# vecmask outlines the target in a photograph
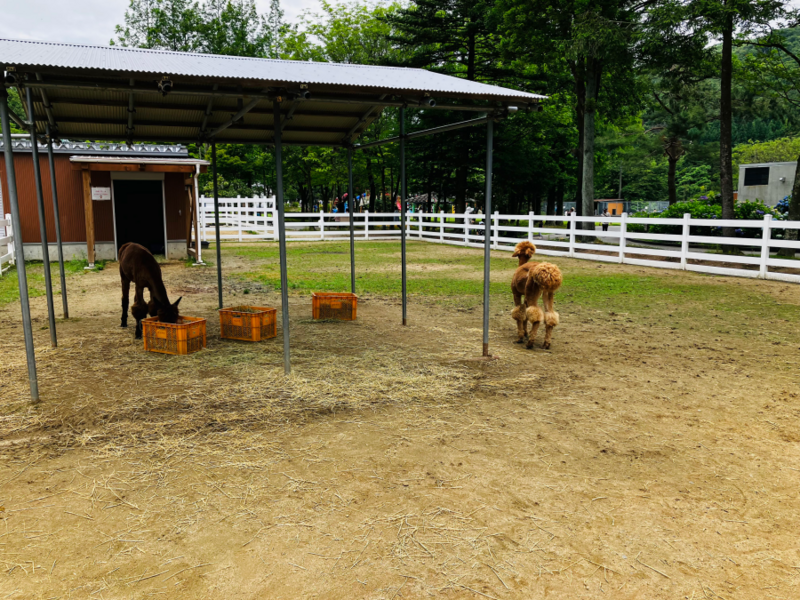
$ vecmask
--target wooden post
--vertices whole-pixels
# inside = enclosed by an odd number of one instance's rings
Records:
[[[195,240],[195,263],[200,264],[203,262],[199,229],[199,200],[196,187],[195,186],[193,196],[193,214],[195,234],[194,238]],[[195,184],[197,180],[197,176],[195,176]]]
[[[88,268],[93,270],[95,261],[95,231],[93,209],[93,204],[91,190],[91,172],[88,170],[83,170],[82,173],[84,204],[87,245],[87,252]]]
[[[191,178],[186,178],[184,182],[187,194],[185,222],[186,234],[186,241],[187,257],[193,255],[197,258],[196,252],[191,248],[193,221],[193,205],[192,182]]]

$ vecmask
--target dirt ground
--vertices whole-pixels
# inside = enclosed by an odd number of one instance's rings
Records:
[[[491,346],[498,360],[480,361],[482,310],[423,296],[410,300],[410,326],[401,328],[399,299],[364,295],[357,322],[312,322],[308,296],[292,296],[293,375],[283,376],[281,337],[257,345],[219,340],[214,269],[171,263],[162,266],[171,296],[183,295],[183,313],[208,318],[208,349],[187,358],[148,354],[119,323],[119,285],[116,267],[69,278],[71,320],[58,322],[59,347],[50,350],[44,297],[32,301],[42,402],[30,405],[18,304],[0,310],[0,598],[331,598],[483,598],[748,599],[800,597],[800,430],[800,341],[795,321],[747,321],[734,311],[675,327],[668,314],[620,314],[556,300],[562,317],[550,352],[516,345],[510,297],[493,302]],[[592,268],[719,285],[720,294],[743,285],[765,301],[800,308],[798,286],[558,259],[565,276]],[[234,277],[253,265],[226,253],[226,300],[279,306],[279,296]],[[511,279],[512,264],[497,280]]]

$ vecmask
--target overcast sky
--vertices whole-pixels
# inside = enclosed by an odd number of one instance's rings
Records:
[[[106,46],[113,36],[115,25],[123,23],[125,10],[129,5],[129,0],[0,0],[3,6],[2,15],[0,19],[0,37],[5,38],[38,40],[100,45]],[[286,21],[295,21],[303,10],[320,8],[319,0],[282,0]],[[260,12],[267,12],[269,0],[256,0]]]

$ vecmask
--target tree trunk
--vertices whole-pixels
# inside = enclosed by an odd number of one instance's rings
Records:
[[[670,156],[668,159],[668,196],[669,206],[671,206],[677,202],[676,181],[676,171],[677,159],[675,159]]]
[[[575,86],[576,102],[576,123],[578,136],[577,163],[577,170],[576,175],[577,183],[575,195],[576,210],[578,215],[582,215],[583,164],[584,158],[584,118],[586,98],[585,71],[584,60],[580,61],[572,65],[572,69]],[[561,214],[563,214],[563,204],[562,206]]]
[[[733,17],[729,14],[726,18],[725,28],[722,35],[720,98],[720,179],[721,189],[722,219],[735,219],[733,189],[732,158],[732,51]],[[735,227],[722,227],[723,235],[727,237],[735,237]],[[736,252],[736,248],[727,245],[723,248]]]
[[[386,189],[385,166],[385,164],[381,170],[381,191],[379,208],[376,210],[380,211],[383,210],[383,206],[385,199]]]
[[[557,189],[557,185],[552,185],[548,191],[547,202],[546,215],[555,215],[555,205]]]
[[[795,179],[792,192],[792,196],[789,205],[788,219],[792,221],[800,221],[800,157],[798,157],[795,175]],[[789,257],[794,257],[796,252],[794,248],[782,248],[778,251],[780,256]],[[794,229],[787,229],[785,233],[785,239],[790,240],[798,240],[798,230]]]
[[[598,83],[600,67],[599,62],[593,58],[588,58],[587,62],[586,75],[586,95],[584,115],[583,150],[582,211],[584,216],[594,216],[594,172],[595,150],[595,116],[598,91]],[[583,223],[583,229],[595,230],[594,222]],[[595,240],[589,236],[582,236],[584,242],[590,243]]]
[[[685,152],[681,139],[677,137],[663,138],[662,142],[664,146],[664,153],[668,160],[668,195],[669,205],[671,206],[677,202],[676,177],[676,167],[678,162]]]

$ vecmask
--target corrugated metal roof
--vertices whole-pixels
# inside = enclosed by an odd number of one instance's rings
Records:
[[[0,66],[28,76],[19,82],[32,88],[37,133],[44,133],[47,120],[53,117],[58,135],[74,139],[192,143],[212,139],[220,143],[266,144],[273,143],[275,102],[279,102],[284,144],[341,146],[358,138],[386,107],[408,106],[422,110],[439,109],[483,111],[500,115],[510,106],[531,107],[546,97],[416,69],[261,59],[110,47],[100,47],[0,39]],[[163,96],[157,83],[166,75],[173,81],[173,90]],[[232,118],[244,107],[251,109],[236,120]],[[133,98],[134,112],[128,111]]]
[[[185,53],[160,50],[91,46],[60,43],[0,39],[0,64],[20,66],[58,67],[72,69],[93,69],[104,71],[213,78],[362,87],[386,90],[413,90],[430,93],[444,93],[463,96],[490,96],[525,99],[532,102],[544,96],[476,82],[419,69],[332,63],[324,63]]]

